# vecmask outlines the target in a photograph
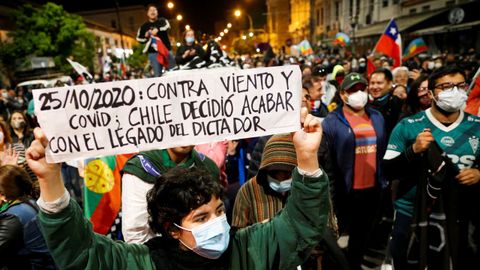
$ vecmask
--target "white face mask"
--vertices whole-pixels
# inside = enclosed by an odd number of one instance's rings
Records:
[[[346,103],[347,104],[351,107],[356,110],[359,110],[363,108],[367,104],[368,98],[368,94],[364,91],[360,90],[352,94],[348,95]]]
[[[437,62],[437,63],[434,64],[435,69],[437,69],[443,66],[442,65],[442,64]]]
[[[291,178],[286,180],[280,181],[268,175],[267,176],[267,180],[271,189],[279,193],[283,193],[289,191],[291,188],[292,180]]]
[[[15,129],[19,129],[24,128],[26,123],[24,122],[26,121],[20,120],[13,120],[12,123],[12,127]]]
[[[4,138],[4,133],[2,132],[0,132],[0,142],[3,142]]]
[[[443,110],[447,112],[455,112],[461,110],[464,105],[468,97],[465,91],[461,91],[456,87],[452,88],[454,89],[445,90],[438,94],[438,96],[436,100],[435,98],[436,105]]]
[[[226,215],[224,214],[192,229],[187,229],[175,224],[179,228],[191,232],[194,238],[196,243],[196,247],[190,247],[184,243],[180,240],[181,243],[194,252],[203,257],[210,259],[216,259],[220,257],[225,251],[228,247],[230,238],[230,227],[227,221]]]

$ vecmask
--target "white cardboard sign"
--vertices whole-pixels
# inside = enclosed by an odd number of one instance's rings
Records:
[[[61,162],[75,159],[126,153],[133,153],[145,150],[158,149],[261,136],[295,131],[300,129],[301,73],[298,65],[242,70],[227,68],[223,69],[183,71],[158,78],[143,79],[33,90],[35,110],[39,123],[50,142],[46,153],[48,162]]]

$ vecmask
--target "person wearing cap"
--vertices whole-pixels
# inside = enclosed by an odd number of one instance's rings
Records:
[[[327,81],[327,77],[328,73],[326,67],[322,65],[318,65],[314,67],[311,76],[311,81],[314,85],[314,87],[321,87],[322,89],[323,95],[312,95],[310,92],[310,95],[313,101],[319,100],[320,101],[327,106],[329,105],[335,95],[337,89],[332,84]],[[317,101],[317,105],[320,106],[320,105]]]
[[[343,104],[329,114],[322,123],[323,135],[318,157],[330,179],[332,196],[335,212],[337,216],[340,233],[349,235],[347,255],[351,268],[355,270],[360,269],[362,260],[379,207],[381,190],[387,186],[380,165],[385,152],[387,139],[385,131],[385,123],[381,113],[367,105],[368,98],[367,87],[368,83],[364,77],[357,73],[350,73],[345,78],[341,86],[340,94]]]
[[[403,104],[402,100],[396,96],[392,94],[393,80],[393,76],[390,70],[383,68],[379,68],[374,71],[371,75],[368,90],[369,88],[370,100],[370,105],[374,108],[381,112],[385,120],[385,125],[387,134],[387,138],[397,123],[400,115]]]
[[[245,183],[240,189],[235,200],[232,222],[232,226],[239,228],[243,228],[256,223],[262,222],[271,218],[283,208],[290,190],[291,184],[291,174],[297,163],[294,145],[288,133],[283,135],[273,135],[267,142],[263,151],[260,167],[256,175]]]
[[[256,223],[264,223],[270,220],[284,208],[290,193],[292,178],[292,173],[297,164],[297,157],[294,144],[292,138],[289,134],[279,134],[271,137],[267,142],[263,151],[262,156],[261,164],[257,174],[249,180],[242,186],[237,194],[233,211],[232,226],[238,229],[247,227]],[[337,228],[331,207],[328,213],[328,228],[323,235],[323,240],[319,247],[311,254],[310,260],[301,267],[309,267],[321,263],[321,258],[318,250],[325,250],[329,255],[330,263],[340,269],[348,269],[345,257],[337,243],[334,231],[338,229]]]
[[[367,71],[367,67],[366,60],[365,58],[360,58],[358,61],[358,68],[357,72],[360,74],[363,74]]]

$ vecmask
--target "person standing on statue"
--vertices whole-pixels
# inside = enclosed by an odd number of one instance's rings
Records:
[[[158,11],[156,5],[151,4],[147,6],[147,13],[148,21],[146,22],[138,29],[136,38],[139,43],[145,44],[144,53],[148,53],[148,57],[151,65],[154,71],[154,77],[157,77],[161,75],[163,71],[163,68],[168,69],[168,66],[163,67],[159,62],[157,58],[159,50],[158,51],[159,41],[163,42],[161,43],[168,49],[169,53],[168,58],[171,66],[174,60],[171,51],[171,45],[168,37],[167,30],[170,29],[170,25],[167,19],[158,16]]]

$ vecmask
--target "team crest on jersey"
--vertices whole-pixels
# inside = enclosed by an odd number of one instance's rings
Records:
[[[469,143],[472,148],[474,155],[477,151],[479,142],[479,138],[475,136],[469,138]]]
[[[443,137],[440,141],[442,144],[448,147],[454,146],[452,145],[456,142],[455,141],[453,138],[449,136],[444,136],[446,137]]]

